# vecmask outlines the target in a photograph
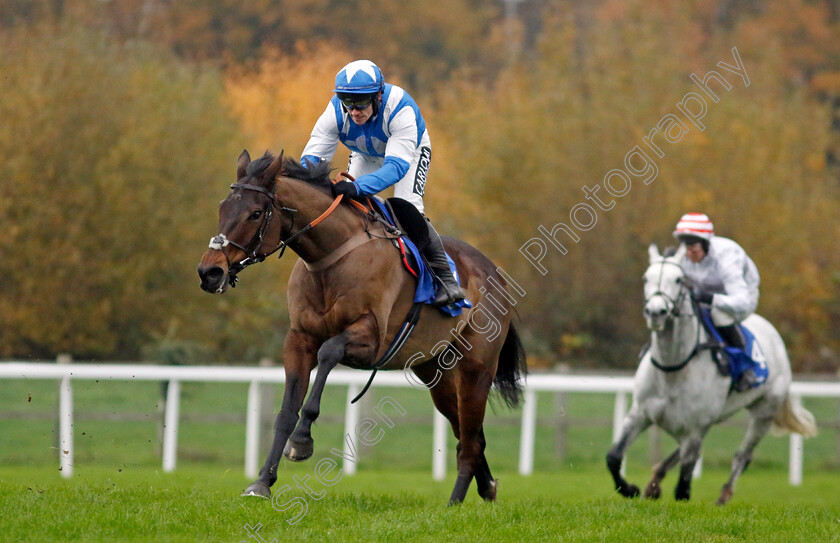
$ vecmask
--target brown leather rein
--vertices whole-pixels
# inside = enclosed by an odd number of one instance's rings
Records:
[[[279,251],[278,258],[282,258],[286,248],[289,244],[321,223],[336,209],[343,199],[343,195],[338,195],[323,213],[286,239],[281,238],[275,247],[265,254],[258,254],[264,242],[264,234],[273,217],[273,210],[290,213],[292,217],[291,231],[294,227],[294,219],[298,210],[277,204],[276,194],[256,185],[235,183],[230,186],[231,190],[241,189],[259,192],[269,198],[269,203],[266,207],[261,225],[257,232],[246,246],[229,239],[222,233],[210,239],[209,248],[222,251],[228,263],[228,281],[231,287],[235,287],[240,272],[251,265],[259,263]],[[363,232],[358,233],[317,262],[305,264],[309,271],[320,271],[326,269],[351,251],[376,238],[366,227]],[[226,245],[232,245],[245,253],[246,257],[233,264],[222,250]],[[373,214],[371,205],[367,206],[351,198],[348,202],[365,215]],[[355,180],[349,174],[342,172],[342,176],[351,181]],[[387,229],[383,226],[383,237],[390,237]]]

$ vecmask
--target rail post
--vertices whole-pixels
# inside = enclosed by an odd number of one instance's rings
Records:
[[[789,483],[793,486],[801,486],[803,477],[803,438],[801,434],[791,432],[789,440]],[[797,395],[791,395],[790,400],[792,405],[796,407],[801,406],[801,398]]]
[[[353,451],[349,450],[352,445],[355,429],[359,422],[359,407],[358,403],[351,403],[361,390],[359,385],[355,383],[348,384],[347,406],[345,416],[344,456],[343,469],[346,475],[352,475],[356,473],[357,463],[348,459],[353,458]],[[355,452],[357,461],[359,452],[358,445]]]
[[[534,447],[536,424],[536,414],[537,410],[536,401],[536,391],[531,388],[526,388],[524,399],[524,404],[522,416],[522,424],[520,446],[519,474],[524,475],[531,475],[533,471],[534,457]]]
[[[73,403],[71,379],[69,373],[61,379],[59,394],[59,446],[60,468],[62,477],[69,478],[72,476],[74,455],[73,450]],[[72,357],[68,354],[62,354],[57,357],[57,364],[68,365],[72,363]]]
[[[433,480],[438,481],[445,480],[447,467],[446,463],[447,459],[447,419],[439,412],[433,408],[434,417],[433,422]]]
[[[617,443],[621,435],[622,425],[627,413],[627,408],[626,403],[627,393],[624,391],[618,391],[616,395],[614,407],[613,422],[613,435],[612,442]],[[626,473],[626,454],[624,455],[620,469],[620,473],[623,477]]]
[[[249,385],[246,418],[245,468],[245,474],[246,478],[255,478],[258,473],[258,457],[260,438],[261,398],[262,386],[261,382],[257,380],[253,380]]]
[[[177,438],[179,415],[179,408],[181,384],[178,379],[171,379],[167,391],[167,395],[165,411],[165,420],[163,450],[163,463],[162,468],[164,472],[171,472],[175,470],[177,453]]]

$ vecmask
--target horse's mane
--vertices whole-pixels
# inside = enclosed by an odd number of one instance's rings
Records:
[[[305,167],[297,160],[293,158],[284,156],[281,173],[286,176],[304,181],[327,193],[331,193],[331,184],[330,175],[332,171],[330,164],[326,161],[321,161],[316,164]],[[275,157],[271,152],[267,151],[263,156],[250,162],[246,169],[246,177],[260,178],[265,171],[271,164]]]
[[[332,183],[330,176],[332,169],[329,162],[325,161],[320,161],[316,164],[305,167],[296,159],[289,157],[284,157],[283,164],[282,173],[289,177],[302,180],[316,187],[331,195],[331,189]]]

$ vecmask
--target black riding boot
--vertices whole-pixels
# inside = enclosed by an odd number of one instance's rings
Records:
[[[439,306],[444,306],[456,303],[464,299],[465,295],[459,284],[453,275],[450,268],[441,239],[429,220],[426,219],[430,241],[423,251],[423,255],[434,273],[441,284],[434,301],[432,305]]]
[[[731,325],[717,328],[727,346],[736,347],[741,349],[745,349],[745,344],[739,328],[737,324],[733,324]]]
[[[743,350],[745,347],[745,342],[743,337],[737,324],[723,327],[718,327],[718,330],[727,346],[736,347]],[[758,379],[753,368],[748,368],[740,375],[736,382],[732,383],[732,388],[738,392],[743,392],[751,389]]]

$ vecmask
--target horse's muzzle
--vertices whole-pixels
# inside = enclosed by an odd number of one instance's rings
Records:
[[[197,272],[199,276],[201,289],[210,293],[222,293],[227,289],[228,283],[228,273],[225,265],[224,267],[210,254],[205,254],[197,268]]]
[[[652,331],[661,331],[664,327],[666,321],[669,314],[669,309],[666,301],[658,297],[650,299],[645,306],[643,311],[648,329]]]
[[[227,287],[227,274],[219,267],[212,267],[208,269],[198,269],[198,273],[201,281],[200,285],[203,290],[210,293],[221,293],[225,291]]]

